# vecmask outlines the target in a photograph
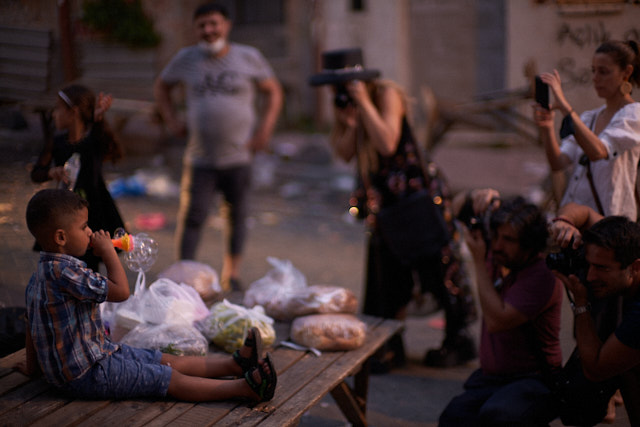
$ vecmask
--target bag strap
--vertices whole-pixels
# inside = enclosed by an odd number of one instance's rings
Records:
[[[580,163],[586,167],[586,174],[592,194],[593,196],[599,213],[604,216],[605,215],[603,207],[593,181],[593,178],[590,166],[590,161],[586,155],[583,155],[580,160]]]
[[[593,181],[593,178],[590,166],[591,162],[585,153],[580,159],[579,163],[586,167],[586,174],[592,194],[594,198],[597,208],[600,214],[604,216],[605,215],[603,207]],[[594,114],[591,119],[590,130],[593,131],[596,118],[597,115]]]

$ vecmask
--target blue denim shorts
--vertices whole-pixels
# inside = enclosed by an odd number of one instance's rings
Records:
[[[166,396],[172,372],[170,367],[160,363],[162,353],[157,350],[140,349],[120,344],[120,349],[104,359],[97,361],[89,371],[79,378],[68,383],[63,388],[80,397],[92,399],[122,399],[140,397],[161,397]]]

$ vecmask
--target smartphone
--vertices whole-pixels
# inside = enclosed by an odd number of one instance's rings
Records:
[[[539,104],[545,109],[549,110],[549,90],[548,85],[541,80],[540,76],[535,76],[535,101]]]

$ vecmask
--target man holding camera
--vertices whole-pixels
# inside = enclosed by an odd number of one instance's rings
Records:
[[[571,203],[562,207],[552,225],[551,231],[554,238],[560,245],[566,247],[573,241],[574,249],[583,243],[588,269],[584,284],[576,275],[556,274],[563,282],[573,297],[573,308],[575,316],[575,336],[585,376],[592,381],[600,381],[620,375],[622,382],[621,390],[631,425],[640,425],[640,225],[622,216],[604,217],[587,206]],[[603,339],[599,338],[593,317],[589,315],[591,305],[588,296],[588,288],[597,301],[616,295],[623,295],[625,300],[622,320],[611,335]],[[578,229],[585,229],[582,235]]]
[[[464,383],[465,392],[452,400],[440,416],[440,426],[483,425],[499,426],[532,425],[545,425],[556,417],[555,402],[542,377],[545,368],[537,355],[542,352],[549,366],[560,367],[562,359],[559,337],[561,315],[562,287],[546,265],[543,255],[548,235],[547,222],[538,207],[519,198],[503,201],[490,217],[489,226],[490,246],[488,252],[483,230],[465,230],[465,237],[476,266],[476,279],[483,320],[482,324],[480,350],[480,367]]]

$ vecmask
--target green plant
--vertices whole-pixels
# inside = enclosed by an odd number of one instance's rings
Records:
[[[141,0],[85,0],[83,4],[83,13],[82,22],[92,29],[103,33],[111,40],[122,43],[130,47],[144,48],[157,46],[160,41],[160,35],[155,31],[152,21],[145,14],[142,8]]]

